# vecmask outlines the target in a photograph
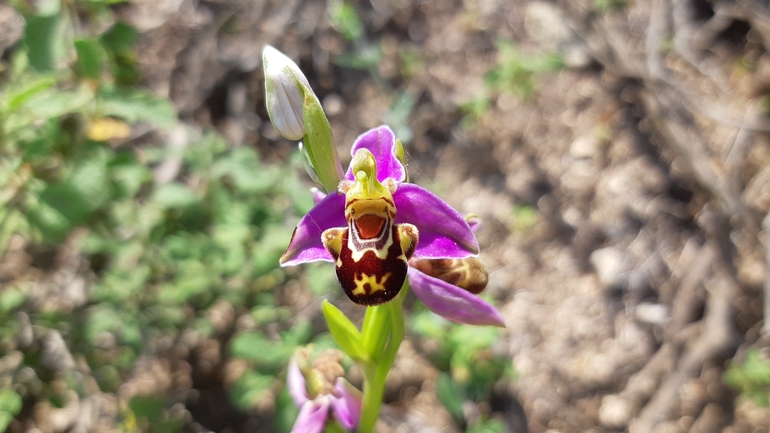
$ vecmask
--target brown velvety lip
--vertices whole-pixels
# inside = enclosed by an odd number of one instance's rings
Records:
[[[366,214],[355,219],[354,223],[361,239],[365,240],[377,238],[380,234],[385,224],[385,218],[372,214]]]

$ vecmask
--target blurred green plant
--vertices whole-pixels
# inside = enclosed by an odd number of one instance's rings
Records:
[[[351,46],[347,51],[335,57],[334,62],[339,66],[366,71],[383,94],[392,95],[389,109],[382,118],[383,123],[388,124],[402,142],[407,144],[411,141],[413,134],[408,122],[417,101],[417,97],[402,87],[394,88],[380,75],[379,68],[384,53],[380,42],[374,42],[367,39],[363,23],[355,7],[345,2],[335,2],[329,7],[328,16],[332,25]],[[401,61],[400,72],[407,77],[412,74],[422,64],[418,54],[415,50],[405,49],[399,52]]]
[[[215,133],[202,134],[180,122],[170,101],[139,87],[135,48],[139,35],[131,25],[115,20],[110,6],[123,0],[94,0],[63,3],[47,0],[35,4],[17,1],[14,5],[28,22],[22,40],[0,64],[0,256],[5,255],[14,236],[23,238],[28,250],[56,256],[62,245],[84,259],[87,286],[81,301],[67,304],[40,295],[41,284],[33,274],[23,275],[0,290],[0,385],[0,432],[4,432],[23,407],[45,400],[60,408],[71,390],[83,397],[89,379],[96,383],[100,392],[114,393],[133,373],[138,357],[153,352],[159,339],[175,341],[191,331],[205,340],[221,332],[212,312],[223,302],[239,315],[249,311],[254,325],[231,340],[230,356],[244,359],[250,367],[231,389],[233,403],[245,411],[266,388],[280,394],[284,381],[277,378],[295,345],[308,343],[313,337],[309,324],[297,321],[287,309],[277,305],[271,290],[288,278],[277,264],[292,230],[284,221],[308,212],[313,202],[294,174],[302,166],[298,158],[281,165],[264,163],[252,147],[233,147]],[[136,395],[122,410],[124,424],[130,431],[179,432],[182,423],[167,410],[174,400]],[[75,361],[76,368],[45,359],[45,339],[52,335],[62,336],[65,355]],[[184,137],[181,145],[158,145],[172,133]],[[279,331],[280,338],[267,339],[267,328]]]
[[[512,231],[521,233],[527,231],[530,229],[538,222],[539,216],[538,210],[534,207],[529,205],[515,205],[512,211],[513,220]]]
[[[627,4],[627,0],[594,0],[594,6],[596,10],[600,13],[606,13],[616,11],[620,11],[624,10]]]
[[[497,419],[483,419],[479,421],[468,426],[465,433],[506,433],[509,431],[503,422]]]
[[[467,431],[486,432],[498,432],[499,423],[495,420],[481,419],[469,424],[465,418],[463,407],[466,402],[479,403],[489,401],[494,385],[501,380],[516,381],[516,373],[510,360],[503,356],[494,353],[493,346],[499,339],[500,328],[486,327],[469,327],[452,323],[426,310],[421,310],[411,316],[411,331],[417,335],[431,341],[432,351],[428,353],[428,359],[442,372],[436,381],[437,396],[455,422],[462,426],[467,426]]]
[[[141,431],[151,433],[182,433],[182,423],[180,419],[169,415],[168,411],[165,410],[166,404],[164,396],[138,395],[130,399],[126,412],[124,416],[123,428],[128,431]]]
[[[560,55],[555,53],[546,53],[534,55],[525,55],[520,53],[512,42],[503,40],[497,42],[498,58],[497,66],[485,74],[485,90],[479,96],[463,105],[462,110],[467,114],[463,122],[468,126],[474,125],[479,116],[483,115],[491,106],[494,99],[503,93],[513,93],[524,101],[528,101],[536,88],[538,76],[558,71],[566,67],[565,59]]]
[[[733,362],[730,367],[725,373],[725,382],[730,386],[736,389],[760,406],[766,407],[770,406],[770,361],[757,349],[751,349],[747,352],[745,361],[741,363],[737,363]]]
[[[13,418],[21,410],[22,404],[22,397],[12,389],[5,388],[0,390],[0,431],[5,431]]]

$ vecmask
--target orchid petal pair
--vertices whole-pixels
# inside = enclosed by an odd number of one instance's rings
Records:
[[[291,266],[314,261],[336,262],[338,277],[348,296],[355,302],[366,305],[375,305],[393,299],[407,275],[415,295],[433,311],[447,319],[465,324],[504,326],[500,313],[490,304],[461,287],[423,273],[419,261],[442,259],[466,259],[478,255],[479,247],[470,225],[457,211],[433,193],[419,186],[405,182],[406,171],[398,156],[402,149],[389,126],[380,126],[364,133],[357,138],[351,150],[353,159],[338,189],[325,196],[315,192],[316,205],[301,219],[280,262],[282,266]]]
[[[292,358],[288,367],[287,380],[289,392],[294,402],[300,409],[298,416],[292,429],[293,433],[322,433],[328,422],[335,421],[347,431],[353,431],[359,423],[361,412],[361,392],[342,377],[337,377],[331,389],[323,389],[312,396],[308,394],[307,382],[295,358]]]

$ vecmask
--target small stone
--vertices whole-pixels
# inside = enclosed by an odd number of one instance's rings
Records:
[[[603,398],[599,412],[599,419],[602,426],[611,429],[622,429],[626,427],[632,415],[632,408],[629,402],[625,399],[617,395],[608,395]]]
[[[325,97],[322,103],[324,110],[329,117],[334,116],[342,112],[345,108],[345,103],[342,97],[336,93],[332,93]]]
[[[589,158],[593,158],[599,148],[599,144],[597,138],[592,135],[585,135],[576,138],[571,145],[570,150],[570,155],[576,159]]]
[[[42,358],[42,363],[53,370],[60,372],[75,369],[75,362],[64,341],[59,331],[51,330],[48,334],[43,347]]]
[[[590,261],[597,273],[600,282],[604,287],[608,287],[619,284],[621,280],[621,276],[624,268],[625,256],[622,252],[612,247],[595,250],[590,257]]]
[[[636,319],[643,323],[646,323],[652,325],[662,325],[669,318],[669,310],[665,305],[649,303],[641,303],[635,307],[635,315]]]

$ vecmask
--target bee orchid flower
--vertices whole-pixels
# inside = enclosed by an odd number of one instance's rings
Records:
[[[308,366],[308,353],[300,349],[290,361],[287,376],[288,389],[293,401],[300,409],[297,419],[292,429],[292,433],[322,433],[329,422],[336,422],[347,431],[354,431],[359,422],[361,413],[361,392],[352,385],[343,377],[344,371],[340,363],[343,356],[339,351],[330,350],[323,353],[313,362],[312,366]],[[304,367],[305,373],[300,366],[300,362]]]
[[[470,291],[457,272],[430,275],[430,270],[437,268],[436,264],[450,265],[454,271],[473,271],[479,250],[478,243],[469,223],[453,208],[433,193],[417,185],[405,182],[406,170],[399,157],[403,149],[388,126],[380,126],[364,133],[357,138],[351,149],[352,161],[337,190],[324,196],[316,191],[314,197],[317,203],[300,221],[280,262],[283,267],[316,261],[335,262],[338,279],[347,296],[354,302],[363,305],[379,305],[396,297],[407,277],[415,294],[429,309],[447,319],[465,324],[504,326],[500,313],[491,305]]]

